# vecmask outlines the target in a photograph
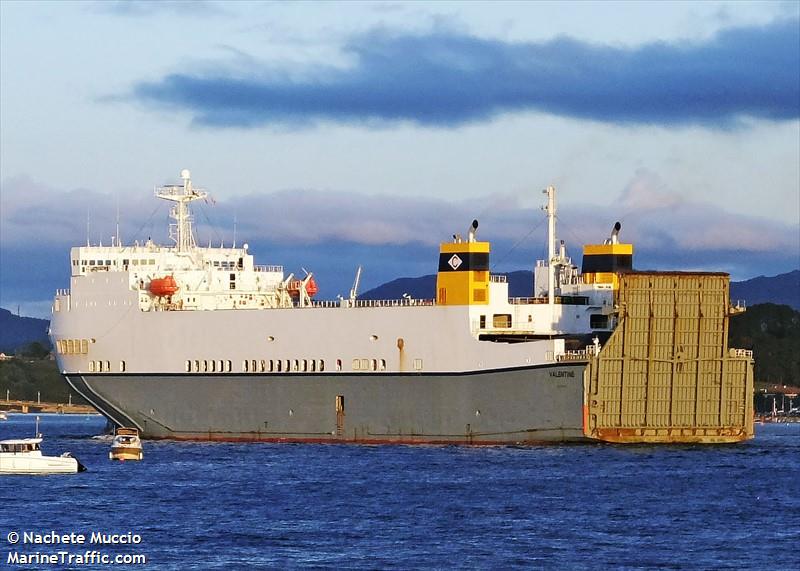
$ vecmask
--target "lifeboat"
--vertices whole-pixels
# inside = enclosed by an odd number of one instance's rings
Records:
[[[159,297],[166,296],[172,296],[178,291],[179,287],[173,276],[170,275],[163,278],[153,278],[150,282],[149,289],[152,294]]]
[[[294,298],[299,297],[302,286],[302,280],[293,280],[288,283],[287,289],[290,295]],[[314,297],[318,292],[318,287],[313,277],[311,277],[306,284],[306,291],[309,297]]]

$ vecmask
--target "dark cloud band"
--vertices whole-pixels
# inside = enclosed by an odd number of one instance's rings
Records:
[[[188,111],[198,124],[222,127],[256,127],[269,124],[320,121],[379,123],[405,121],[423,125],[449,127],[490,119],[500,114],[531,110],[557,115],[617,123],[675,125],[685,123],[727,127],[743,117],[788,120],[800,118],[800,22],[795,18],[760,27],[725,29],[706,42],[656,43],[633,48],[600,46],[569,39],[557,39],[542,43],[512,43],[449,33],[406,35],[377,31],[354,38],[343,48],[355,63],[350,68],[321,67],[305,70],[301,78],[267,66],[244,75],[224,71],[211,74],[173,74],[156,81],[137,84],[131,97],[144,104]]]

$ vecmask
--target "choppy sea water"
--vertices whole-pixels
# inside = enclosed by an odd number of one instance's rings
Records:
[[[145,555],[146,565],[120,565],[115,568],[175,569],[330,568],[359,569],[473,568],[620,569],[800,569],[800,424],[758,426],[755,441],[729,446],[624,446],[602,445],[518,447],[391,446],[145,442],[145,461],[114,463],[108,460],[110,441],[91,438],[101,432],[106,422],[99,416],[40,415],[44,454],[57,455],[69,449],[90,471],[68,476],[0,476],[0,568],[8,568],[9,554],[84,554],[91,550],[112,557],[120,553]],[[32,436],[35,416],[12,414],[7,422],[0,421],[0,438]],[[86,535],[86,544],[23,544],[24,532]],[[132,545],[89,545],[91,532],[139,535],[142,542]],[[35,564],[18,566],[33,569],[104,569],[111,565]],[[20,543],[9,544],[8,533],[20,533]]]

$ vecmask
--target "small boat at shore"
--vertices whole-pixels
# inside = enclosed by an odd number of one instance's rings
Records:
[[[7,413],[4,411],[0,411],[0,421],[3,421],[8,419]]]
[[[119,427],[115,429],[115,434],[112,443],[111,451],[109,453],[109,459],[122,461],[129,460],[138,461],[143,459],[143,454],[141,441],[139,435],[138,429],[134,428]]]
[[[56,457],[42,455],[41,448],[42,437],[21,439],[5,440],[0,441],[0,474],[58,474],[77,473],[87,470],[84,466],[68,452]]]

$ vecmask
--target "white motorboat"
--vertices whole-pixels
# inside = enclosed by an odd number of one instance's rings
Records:
[[[32,438],[5,440],[0,441],[0,474],[48,474],[75,473],[87,470],[84,466],[67,452],[57,457],[43,456],[40,448],[42,437]]]
[[[112,460],[142,460],[143,456],[142,445],[137,428],[131,428],[119,427],[116,428],[109,457]]]
[[[8,418],[7,413],[4,411],[0,410],[0,421],[7,420]]]

